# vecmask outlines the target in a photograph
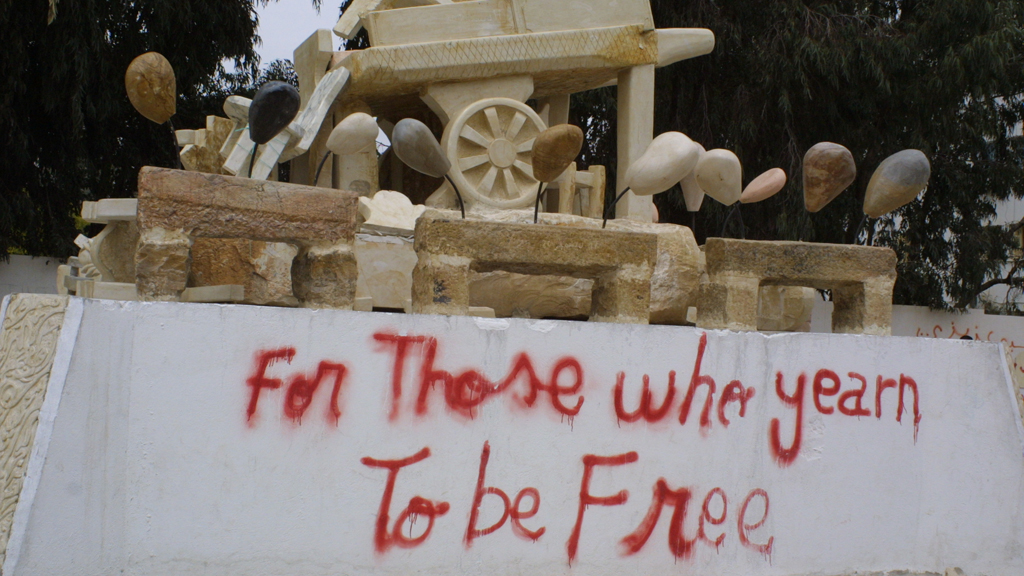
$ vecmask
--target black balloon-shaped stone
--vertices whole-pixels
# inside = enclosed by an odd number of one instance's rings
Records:
[[[249,124],[250,138],[257,144],[264,145],[282,131],[297,115],[300,104],[300,97],[298,92],[292,85],[279,81],[271,81],[263,85],[258,91],[251,102],[249,110]]]

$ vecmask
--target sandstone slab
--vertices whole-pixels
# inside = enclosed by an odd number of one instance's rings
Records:
[[[713,329],[756,330],[759,291],[762,285],[801,286],[831,290],[834,304],[832,327],[834,333],[861,333],[877,335],[891,334],[892,292],[896,277],[896,256],[892,249],[849,245],[818,244],[795,242],[772,242],[709,238],[705,246],[707,282],[702,283],[698,308],[698,326]]]
[[[856,178],[857,170],[852,154],[846,147],[830,142],[822,142],[811,147],[805,155],[803,162],[803,182],[805,206],[810,213],[818,212],[850,186]]]
[[[466,315],[469,307],[469,286],[471,272],[505,271],[522,274],[567,276],[594,279],[590,319],[600,321],[648,323],[651,277],[657,257],[657,238],[651,234],[619,231],[456,219],[434,211],[428,211],[417,221],[415,246],[419,261],[413,273],[413,312]]]

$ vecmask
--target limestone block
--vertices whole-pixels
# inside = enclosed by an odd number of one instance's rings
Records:
[[[136,272],[136,283],[138,290],[138,295],[141,300],[178,301],[182,291],[186,288],[192,242],[191,237],[180,229],[172,230],[156,227],[141,230],[139,246],[135,256]]]
[[[226,174],[222,167],[224,159],[220,154],[220,150],[231,135],[234,125],[233,121],[223,117],[207,116],[207,129],[195,131],[203,134],[202,141],[193,142],[185,146],[180,153],[182,164],[187,170],[215,174]]]
[[[417,262],[417,258],[412,241],[402,237],[358,234],[354,248],[358,266],[359,280],[372,300],[372,308],[405,309],[412,294],[412,274]]]
[[[809,323],[814,306],[815,290],[811,288],[795,286],[760,286],[758,303],[757,322],[757,331],[809,331]]]
[[[690,229],[680,225],[647,223],[624,219],[608,221],[608,230],[654,233],[657,238],[657,258],[651,281],[650,311],[649,322],[660,324],[685,324],[687,307],[697,305],[700,275],[703,269],[702,255]],[[581,306],[586,312],[592,285],[585,283],[577,283],[575,278],[565,277],[558,281],[542,280],[540,276],[511,275],[506,278],[486,282],[511,298],[519,298],[521,314],[536,318],[552,316],[575,317]],[[498,211],[474,210],[467,217],[507,223],[531,223],[533,215],[530,210],[506,210]],[[541,223],[556,226],[599,229],[602,223],[598,220],[565,214],[543,213],[540,218]],[[484,296],[480,291],[473,296],[475,302],[494,307],[501,317],[509,305],[492,305],[498,297]],[[564,315],[551,312],[565,311]]]
[[[469,286],[471,270],[481,272],[500,270],[521,274],[558,275],[594,279],[594,285],[590,318],[599,321],[647,323],[649,315],[650,283],[657,254],[657,238],[652,234],[558,226],[519,224],[452,218],[435,211],[428,211],[417,222],[415,244],[418,262],[413,274],[413,312],[466,315],[469,307]]]
[[[579,318],[589,316],[591,307],[591,295],[593,288],[594,280],[561,276],[516,274],[499,270],[490,272],[472,274],[470,284],[470,304],[476,306],[484,306],[493,309],[497,317],[547,318]]]
[[[831,290],[835,305],[832,320],[833,332],[883,335],[891,333],[892,291],[896,276],[896,255],[891,249],[848,245],[815,244],[796,242],[772,242],[709,238],[705,246],[707,282],[702,283],[698,308],[698,327],[754,331],[757,325],[758,288],[762,285],[801,286]]]
[[[819,211],[852,184],[856,178],[856,164],[850,151],[842,145],[828,142],[823,142],[815,145],[806,152],[803,162],[803,182],[805,206],[808,211],[813,213]]]
[[[291,272],[292,263],[298,251],[297,247],[284,243],[272,243],[235,238],[229,239],[197,238],[193,245],[188,285],[195,287],[207,287],[225,285],[241,285],[244,289],[243,303],[259,305],[293,305],[297,303],[293,295]]]
[[[247,238],[268,241],[353,241],[356,229],[357,198],[353,193],[277,182],[255,182],[249,179],[148,167],[140,171],[138,217],[140,228],[183,229],[194,237]]]
[[[422,205],[413,205],[409,198],[400,192],[382,190],[375,193],[372,198],[364,197],[359,197],[359,211],[365,221],[364,226],[377,227],[389,229],[406,231],[411,234],[415,226],[415,221],[427,208]]]
[[[302,247],[294,261],[292,267],[292,282],[295,295],[305,307],[316,308],[353,309],[358,271],[355,255],[350,244],[346,243],[325,244]]]

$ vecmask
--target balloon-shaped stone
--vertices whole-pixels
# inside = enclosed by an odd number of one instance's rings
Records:
[[[733,152],[723,149],[715,149],[706,152],[701,158],[694,170],[696,181],[706,194],[723,204],[728,206],[737,202],[742,194],[742,166],[738,158]]]
[[[421,173],[438,178],[444,177],[451,168],[451,164],[434,136],[426,125],[416,119],[403,119],[396,124],[392,134],[392,144],[395,154],[409,167]]]
[[[176,113],[176,83],[174,71],[167,59],[157,52],[148,52],[137,57],[130,63],[125,76],[125,86],[130,101],[139,113],[148,119],[158,124],[166,123]]]
[[[379,127],[371,115],[361,112],[357,112],[349,115],[336,125],[329,137],[326,144],[327,148],[335,154],[341,156],[358,152],[365,149],[374,144],[379,133]]]
[[[532,150],[532,167],[534,178],[541,182],[551,182],[557,179],[575,159],[579,155],[583,142],[583,132],[579,127],[568,124],[561,124],[549,128],[540,133],[535,139]]]
[[[867,187],[863,207],[864,213],[873,218],[877,218],[910,202],[927,186],[931,172],[930,162],[925,154],[919,150],[909,149],[897,153],[887,158],[881,163],[872,176]]]
[[[857,175],[856,165],[851,152],[842,145],[829,142],[815,144],[805,155],[803,165],[803,182],[805,206],[809,212],[818,212],[853,183]]]
[[[297,115],[300,104],[300,96],[296,89],[288,83],[277,81],[271,81],[263,85],[257,92],[250,104],[248,116],[250,137],[253,142],[261,145],[267,143],[288,126]]]
[[[677,132],[666,132],[653,139],[643,155],[633,162],[626,172],[625,183],[635,195],[642,196],[653,195],[666,191],[692,172],[700,156],[700,147],[684,134]]]
[[[742,193],[740,198],[740,202],[745,204],[759,202],[773,196],[782,190],[785,186],[787,182],[787,176],[784,170],[780,168],[773,168],[763,173],[749,183]]]
[[[687,211],[692,212],[699,212],[706,194],[697,182],[694,172],[690,172],[680,183]],[[694,143],[699,147],[700,158],[707,152],[702,145]]]

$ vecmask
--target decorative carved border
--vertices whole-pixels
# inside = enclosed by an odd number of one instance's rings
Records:
[[[10,299],[0,332],[0,565],[5,558],[14,517],[37,431],[40,410],[44,399],[69,297],[23,294],[16,294]]]

